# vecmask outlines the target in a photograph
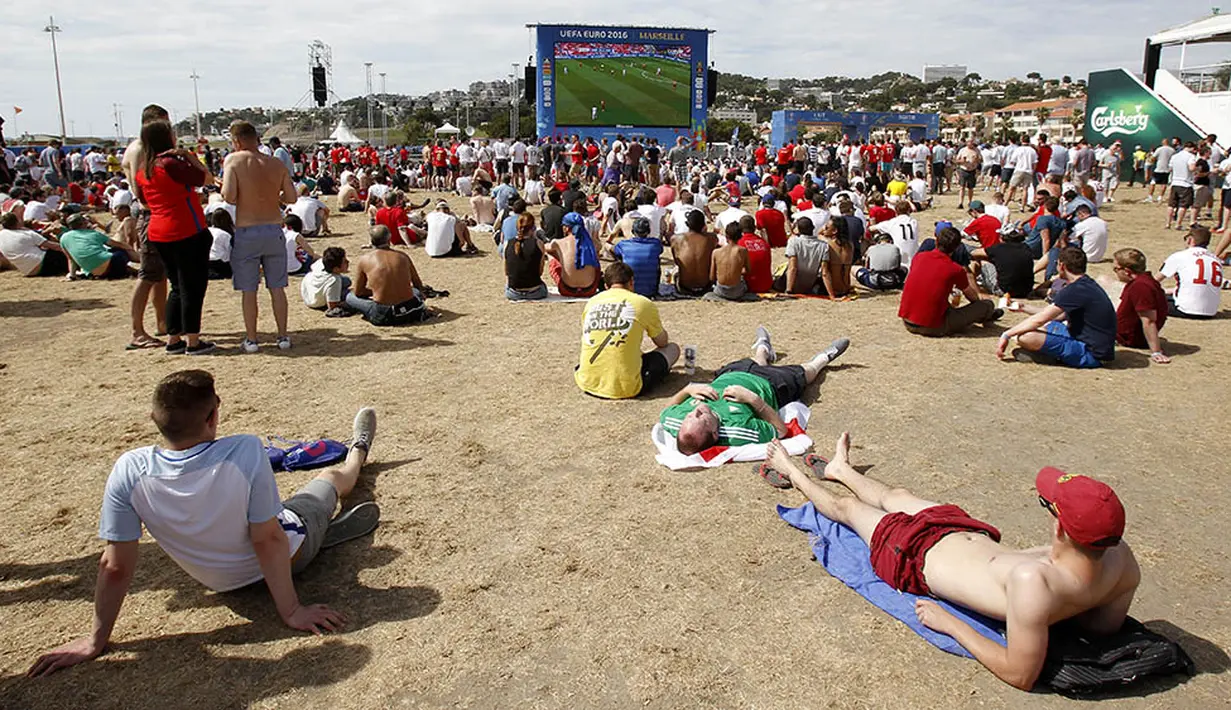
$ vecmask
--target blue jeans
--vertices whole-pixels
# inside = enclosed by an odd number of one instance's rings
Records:
[[[544,299],[548,296],[548,291],[545,284],[540,283],[538,287],[529,291],[519,291],[506,286],[505,293],[505,297],[511,301],[539,300]]]
[[[348,291],[345,296],[345,302],[348,307],[361,314],[364,319],[375,325],[382,326],[422,321],[425,307],[422,300],[422,295],[418,289],[414,289],[414,297],[408,302],[391,306],[378,303],[370,298],[360,297]]]

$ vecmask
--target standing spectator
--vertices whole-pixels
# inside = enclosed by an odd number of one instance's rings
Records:
[[[1191,141],[1184,144],[1183,149],[1170,158],[1170,189],[1169,210],[1166,228],[1171,229],[1174,220],[1177,230],[1184,231],[1185,227],[1185,219],[1188,209],[1194,205],[1194,175],[1196,168],[1195,144]]]
[[[197,355],[209,353],[215,349],[214,343],[200,340],[201,313],[208,282],[209,254],[213,242],[196,189],[213,181],[213,177],[192,152],[177,148],[173,129],[168,121],[153,121],[142,126],[141,135],[143,163],[136,174],[137,197],[151,212],[147,238],[155,245],[166,268],[171,287],[167,302],[167,353]]]

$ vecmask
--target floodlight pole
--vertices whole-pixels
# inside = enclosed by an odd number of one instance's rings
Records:
[[[388,132],[387,117],[388,119],[387,105],[386,72],[380,72],[382,100],[381,106],[382,122],[382,147],[388,146]]]
[[[200,77],[196,72],[194,67],[190,76],[193,82],[194,92],[195,116],[195,123],[196,135],[199,140],[202,137],[201,122],[201,114],[199,104],[198,81]]]
[[[368,142],[371,143],[372,123],[372,94],[373,90],[372,83],[372,62],[365,62],[366,80],[367,124],[368,138]]]
[[[49,16],[49,23],[43,30],[51,35],[51,40],[59,106],[59,111],[61,127],[61,139],[67,142],[67,131],[62,93],[60,70],[58,62],[58,52],[56,40],[56,34],[63,30],[54,23],[54,16]]]

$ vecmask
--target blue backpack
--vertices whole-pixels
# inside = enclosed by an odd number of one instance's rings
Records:
[[[323,439],[305,442],[289,440],[271,435],[266,450],[271,466],[275,471],[282,470],[291,471],[323,467],[345,459],[348,449],[346,445],[332,439]],[[289,444],[289,448],[280,448],[274,445],[275,441],[285,445]]]

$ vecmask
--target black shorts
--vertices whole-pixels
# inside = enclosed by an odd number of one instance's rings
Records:
[[[1002,169],[1000,165],[991,165],[988,170],[989,174],[994,177],[1000,177]]]
[[[39,271],[34,275],[41,276],[56,276],[68,274],[68,264],[67,259],[63,252],[49,250],[44,253],[42,262]]]
[[[750,358],[746,358],[726,365],[715,373],[715,378],[730,372],[742,372],[754,375],[767,380],[775,392],[779,408],[787,403],[800,400],[807,385],[806,374],[802,366],[796,365],[785,366],[761,365]]]
[[[642,354],[641,371],[641,378],[642,382],[641,389],[638,395],[645,394],[665,381],[670,372],[670,365],[664,355],[656,350]]]
[[[1231,209],[1231,188],[1224,188],[1221,192],[1221,206],[1226,209]]]
[[[1165,186],[1169,183],[1170,173],[1168,172],[1162,172],[1162,173],[1155,171],[1152,175],[1152,182],[1157,185],[1161,185]]]
[[[597,163],[586,164],[585,176],[595,178],[599,177],[599,168]]]
[[[1194,189],[1191,187],[1172,185],[1169,200],[1169,206],[1172,208],[1182,208],[1186,209],[1192,207],[1194,200]]]
[[[792,166],[796,173],[802,175],[805,170],[805,161],[795,160],[797,161],[793,161]]]
[[[117,249],[112,252],[112,256],[109,262],[107,271],[100,277],[104,279],[123,279],[128,277],[130,273],[128,267],[130,260],[127,251]]]
[[[509,159],[499,159],[495,161],[496,165],[497,172],[500,174],[504,174],[508,172],[509,166]]]
[[[449,174],[449,170],[447,165],[442,165],[440,166],[434,166],[434,171],[436,176],[443,177],[447,176]]]
[[[959,177],[959,186],[962,188],[974,189],[977,184],[977,175],[975,171],[971,170],[959,169],[958,173]]]
[[[1002,183],[1006,185],[1010,183],[1014,172],[1012,169],[1002,168],[999,174]]]

